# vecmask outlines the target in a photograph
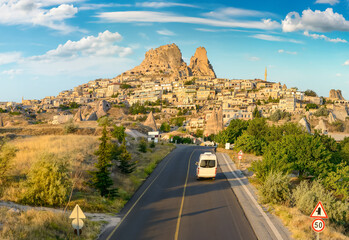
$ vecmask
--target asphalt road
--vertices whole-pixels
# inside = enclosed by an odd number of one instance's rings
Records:
[[[161,240],[168,239],[188,239],[192,240],[199,239],[229,239],[236,240],[240,239],[249,240],[257,239],[230,186],[220,168],[217,169],[217,175],[216,180],[196,180],[195,172],[196,168],[195,163],[198,159],[200,154],[208,150],[209,148],[189,146],[179,146],[162,161],[121,212],[121,217],[124,217],[116,228],[107,230],[99,239],[133,240],[134,239],[157,239]]]

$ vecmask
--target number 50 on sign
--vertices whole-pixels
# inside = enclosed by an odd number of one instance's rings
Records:
[[[320,232],[324,230],[325,226],[325,222],[321,219],[315,219],[312,223],[312,227],[315,232]]]

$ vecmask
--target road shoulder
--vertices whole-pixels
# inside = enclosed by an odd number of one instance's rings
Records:
[[[281,240],[292,239],[290,233],[286,227],[284,227],[280,220],[276,217],[272,215],[260,206],[257,201],[257,197],[253,188],[249,183],[247,178],[236,167],[234,163],[230,158],[228,154],[224,153],[217,153],[219,164],[229,183],[248,219],[258,239],[265,240],[263,239]]]

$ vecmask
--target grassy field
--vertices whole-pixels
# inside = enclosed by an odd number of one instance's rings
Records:
[[[69,160],[71,167],[71,175],[74,185],[74,189],[68,209],[72,208],[78,203],[85,211],[96,212],[110,212],[115,213],[119,211],[156,166],[175,146],[167,144],[156,144],[155,148],[149,148],[145,154],[138,151],[137,141],[132,138],[128,139],[129,145],[127,149],[132,155],[133,162],[136,162],[136,170],[127,176],[118,172],[114,165],[112,175],[115,185],[119,190],[119,197],[112,200],[100,197],[97,191],[89,187],[86,183],[90,176],[87,171],[94,170],[94,164],[97,159],[94,154],[98,147],[99,143],[98,137],[94,136],[65,135],[55,136],[50,136],[38,136],[22,138],[18,138],[8,143],[17,149],[16,156],[11,163],[12,167],[9,173],[11,180],[2,195],[1,200],[19,202],[23,193],[23,189],[22,185],[30,168],[38,159],[41,154],[49,152]],[[59,206],[62,208],[66,206]]]
[[[26,240],[49,239],[59,239],[63,240],[76,239],[80,239],[93,240],[97,238],[101,230],[103,222],[94,222],[84,218],[84,225],[82,234],[80,238],[73,233],[73,229],[71,223],[72,220],[68,218],[68,214],[56,213],[49,211],[43,211],[31,210],[18,212],[4,207],[0,207],[0,223],[4,224],[0,226],[0,239],[5,240]]]

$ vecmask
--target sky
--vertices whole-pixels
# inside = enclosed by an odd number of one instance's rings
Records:
[[[341,89],[344,97],[349,100],[349,0],[248,0],[212,1],[202,0],[144,1],[34,0],[0,0],[0,101],[14,101],[19,102],[23,99],[41,99],[47,96],[56,96],[60,92],[98,78],[112,78],[140,64],[147,50],[171,43],[178,44],[184,59],[188,64],[197,47],[202,46],[206,48],[209,58],[218,78],[245,79],[263,78],[266,66],[268,73],[268,81],[279,82],[303,91],[310,89],[314,91],[320,96],[328,97],[330,89]]]

